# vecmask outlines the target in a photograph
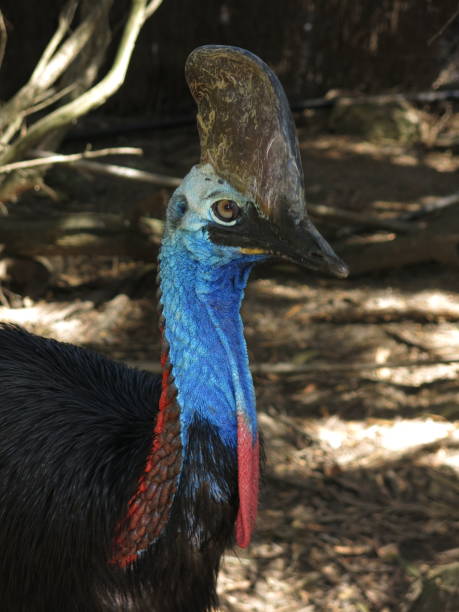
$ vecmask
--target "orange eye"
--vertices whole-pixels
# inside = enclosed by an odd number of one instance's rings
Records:
[[[226,199],[222,199],[217,201],[212,204],[212,209],[213,213],[217,220],[221,221],[225,223],[229,223],[233,222],[240,216],[241,210],[237,203],[233,200]]]

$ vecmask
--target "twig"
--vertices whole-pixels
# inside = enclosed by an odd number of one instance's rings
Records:
[[[151,0],[151,1],[147,6],[145,10],[145,19],[148,19],[159,7],[162,3],[163,0]]]
[[[441,208],[438,214],[433,214],[424,227],[416,229],[419,231],[404,235],[400,235],[389,241],[341,245],[340,254],[349,266],[353,275],[362,274],[379,269],[398,268],[405,265],[419,264],[420,262],[433,261],[453,266],[459,266],[459,207],[453,203]]]
[[[5,147],[19,130],[22,128],[23,122],[23,117],[21,114],[17,114],[6,129],[3,134],[0,135],[0,142],[1,148]]]
[[[31,85],[38,86],[42,90],[46,90],[55,83],[58,78],[62,75],[82,50],[94,34],[101,17],[109,8],[112,0],[106,0],[103,2],[99,1],[95,5],[92,11],[61,46],[54,56],[49,59],[41,74],[35,75],[35,70],[31,80]]]
[[[271,373],[286,374],[298,374],[311,371],[346,371],[373,370],[386,368],[393,369],[403,367],[407,368],[431,366],[441,364],[454,364],[459,363],[459,358],[457,359],[442,359],[420,360],[402,360],[397,362],[377,363],[360,362],[350,363],[331,363],[319,362],[302,365],[297,365],[289,363],[263,364],[253,364],[252,371],[257,374]]]
[[[37,94],[35,99],[35,103],[22,111],[24,117],[34,113],[40,110],[49,106],[73,91],[77,83],[72,83],[71,85],[67,86],[60,90],[56,91],[52,89]]]
[[[402,223],[408,220],[413,220],[423,216],[440,209],[450,206],[450,205],[459,203],[459,191],[455,192],[455,193],[445,196],[437,198],[429,204],[424,205],[421,209],[410,212],[403,215],[399,217]]]
[[[437,38],[441,36],[444,32],[451,24],[454,20],[459,14],[459,4],[454,12],[447,20],[441,28],[428,40],[427,45],[430,46]]]
[[[7,42],[7,31],[5,23],[2,12],[0,9],[0,67],[1,67],[3,60]]]
[[[175,188],[182,182],[182,178],[163,175],[140,170],[133,168],[111,164],[105,164],[89,161],[76,161],[73,165],[77,168],[91,172],[116,176],[124,179],[140,181],[156,185]]]
[[[46,47],[31,76],[30,82],[38,83],[48,63],[54,54],[69,28],[74,16],[78,4],[78,0],[69,0],[59,16],[58,26],[53,36]]]
[[[79,153],[66,155],[60,154],[55,154],[37,159],[27,160],[16,162],[0,166],[0,174],[7,173],[20,169],[30,168],[44,165],[65,164],[72,163],[83,159],[90,158],[102,157],[110,155],[143,155],[143,150],[139,148],[127,147],[119,147],[117,148],[107,148],[93,151],[91,150]]]
[[[74,83],[56,92],[52,91],[47,91],[46,95],[43,99],[32,106],[26,108],[23,112],[24,117],[35,113],[53,104],[61,99],[74,90],[76,84]]]
[[[60,14],[58,27],[43,53],[28,82],[2,107],[0,115],[0,129],[6,126],[17,117],[22,119],[22,115],[29,105],[36,99],[41,91],[46,98],[48,95],[46,91],[62,73],[68,65],[74,58],[74,55],[70,54],[67,46],[62,57],[65,57],[65,62],[61,64],[62,70],[56,72],[56,67],[49,69],[52,61],[52,57],[65,35],[71,24],[78,2],[74,0],[70,0]],[[71,38],[73,38],[78,35],[82,38],[82,44],[89,38],[93,30],[82,33],[86,36],[81,36],[81,27],[89,22],[85,22],[75,31]],[[61,51],[57,55],[61,58]],[[95,27],[92,23],[91,28]]]

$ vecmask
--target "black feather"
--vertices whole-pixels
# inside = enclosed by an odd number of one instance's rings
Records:
[[[4,612],[105,612],[111,610],[145,612],[205,612],[216,604],[215,583],[220,557],[225,547],[232,544],[232,532],[237,509],[236,457],[233,451],[223,445],[214,429],[204,421],[195,421],[191,426],[185,463],[167,527],[157,541],[125,570],[110,562],[117,525],[126,514],[129,500],[135,491],[151,446],[160,393],[161,378],[113,362],[91,351],[35,336],[15,326],[0,324],[0,609]],[[224,495],[215,501],[206,485],[209,481],[218,483]]]

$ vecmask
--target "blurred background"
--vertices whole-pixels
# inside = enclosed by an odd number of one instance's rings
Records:
[[[210,43],[238,45],[258,54],[276,72],[286,90],[298,130],[311,217],[352,269],[348,280],[321,279],[290,264],[275,262],[258,267],[250,280],[243,312],[267,456],[266,470],[258,528],[251,549],[227,555],[220,581],[221,611],[453,612],[459,610],[459,277],[459,6],[457,0],[289,0],[226,0],[143,2],[152,8],[127,52],[122,43],[135,3],[127,0],[18,2],[3,0],[0,4],[0,192],[0,319],[16,322],[37,333],[88,346],[141,368],[158,371],[159,343],[156,312],[156,260],[165,206],[176,184],[200,158],[194,106],[182,73],[187,54],[198,45]],[[121,55],[131,62],[112,89],[105,82]],[[93,95],[94,84],[101,82],[103,91]]]

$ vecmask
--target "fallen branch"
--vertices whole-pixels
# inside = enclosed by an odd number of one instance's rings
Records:
[[[163,0],[151,0],[151,2],[146,6],[145,11],[145,20],[147,19],[154,14],[158,8],[161,4]]]
[[[409,233],[416,230],[416,225],[404,221],[380,218],[367,215],[361,212],[358,213],[325,205],[309,204],[307,206],[309,212],[313,215],[323,219],[349,223],[353,225],[363,226],[372,228],[385,230],[398,233]]]
[[[138,223],[132,225],[117,214],[73,213],[37,219],[17,218],[13,216],[3,217],[0,226],[0,241],[6,253],[32,257],[39,255],[46,256],[60,255],[125,256],[146,261],[155,260],[162,233],[162,221],[140,217]]]
[[[75,84],[71,84],[56,92],[49,92],[49,95],[42,100],[35,103],[23,111],[23,116],[26,117],[39,111],[57,102],[72,92],[75,88]]]
[[[144,171],[129,167],[110,164],[105,164],[84,160],[78,161],[72,164],[77,168],[91,172],[119,177],[124,179],[144,182],[156,185],[160,185],[166,187],[175,188],[181,184],[182,179],[178,177],[167,176],[161,174]]]
[[[139,148],[129,147],[115,147],[96,150],[88,150],[81,153],[71,154],[54,154],[34,159],[15,162],[0,166],[0,173],[8,173],[20,169],[24,169],[46,165],[65,164],[73,163],[81,160],[108,156],[111,155],[143,155],[143,150]]]
[[[389,269],[426,262],[436,262],[448,265],[459,266],[459,206],[452,204],[432,214],[425,226],[407,235],[399,236],[389,241],[354,244],[344,244],[338,247],[339,252],[350,268],[352,276],[372,272],[376,270]]]
[[[294,375],[313,372],[339,372],[369,370],[405,368],[415,368],[445,364],[459,364],[459,359],[433,359],[431,360],[404,360],[397,362],[378,363],[358,362],[353,363],[333,362],[314,362],[303,365],[298,365],[291,363],[282,362],[278,363],[255,363],[251,365],[251,370],[254,375],[274,374]],[[128,361],[129,366],[159,374],[161,370],[160,364],[152,361]]]

